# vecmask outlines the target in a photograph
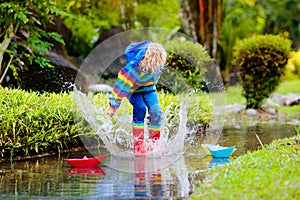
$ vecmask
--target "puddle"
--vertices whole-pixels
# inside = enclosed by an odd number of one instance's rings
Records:
[[[67,154],[60,158],[52,157],[38,159],[24,162],[11,163],[2,163],[0,169],[0,197],[3,199],[100,199],[121,199],[144,198],[170,199],[187,198],[191,196],[194,189],[205,176],[205,170],[218,165],[230,162],[237,156],[241,155],[248,151],[252,151],[261,148],[261,147],[255,135],[256,132],[264,145],[275,139],[292,136],[297,134],[292,125],[282,124],[256,124],[255,126],[239,127],[224,127],[223,132],[219,139],[219,144],[223,146],[236,146],[237,150],[231,159],[216,159],[209,156],[201,156],[187,151],[184,156],[178,156],[176,161],[171,164],[161,168],[157,166],[154,171],[141,170],[141,167],[145,169],[151,165],[158,165],[156,161],[144,163],[140,161],[131,164],[133,168],[138,167],[138,173],[132,173],[115,169],[106,165],[101,164],[96,168],[78,170],[73,168],[62,159],[73,157],[82,157],[82,152],[76,154]],[[110,163],[115,159],[108,157]],[[123,163],[128,167],[129,163]]]

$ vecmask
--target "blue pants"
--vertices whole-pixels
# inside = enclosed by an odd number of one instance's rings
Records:
[[[134,93],[129,97],[129,101],[133,106],[133,124],[140,125],[144,124],[144,121],[146,114],[148,108],[148,113],[150,118],[149,127],[153,127],[159,128],[161,124],[161,118],[162,114],[159,103],[156,91],[154,90],[150,90],[152,91],[142,92],[138,92]]]

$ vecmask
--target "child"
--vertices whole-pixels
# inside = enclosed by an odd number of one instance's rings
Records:
[[[127,97],[133,108],[133,115],[132,128],[134,139],[134,152],[135,156],[144,157],[146,153],[143,142],[144,140],[144,122],[147,110],[150,118],[150,120],[148,127],[149,135],[149,139],[156,140],[160,139],[161,112],[155,86],[157,83],[162,71],[162,68],[166,61],[166,52],[160,44],[149,41],[144,41],[131,44],[125,49],[125,56],[127,61],[127,65],[119,71],[117,80],[112,91],[109,96],[109,104],[108,115],[113,116],[120,105],[122,98]]]

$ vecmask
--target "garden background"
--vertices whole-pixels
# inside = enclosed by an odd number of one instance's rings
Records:
[[[1,103],[0,114],[0,162],[8,162],[41,155],[51,155],[82,146],[79,136],[82,121],[78,124],[74,123],[73,114],[78,110],[73,110],[72,87],[80,65],[93,48],[111,36],[124,31],[148,27],[164,28],[185,34],[201,45],[199,51],[212,58],[220,70],[225,85],[228,104],[238,103],[257,110],[274,93],[285,95],[289,93],[299,95],[300,63],[300,2],[296,0],[197,0],[163,0],[159,1],[131,0],[84,0],[80,1],[70,0],[57,1],[53,0],[26,0],[22,1],[13,0],[0,2],[1,17],[0,22],[0,96]],[[243,191],[233,196],[233,191],[224,186],[248,185],[245,189],[253,188],[253,192],[260,191],[262,196],[271,198],[269,190],[261,190],[267,185],[240,184],[240,179],[253,183],[253,178],[248,179],[241,174],[254,174],[259,182],[273,183],[276,177],[278,181],[274,190],[286,187],[291,189],[286,193],[278,193],[278,198],[300,197],[298,179],[296,175],[299,157],[299,137],[272,144],[256,154],[258,160],[253,161],[253,154],[246,155],[229,167],[210,172],[203,188],[208,191],[216,191],[210,194],[212,199],[226,190],[229,198],[241,198],[246,190],[241,188],[234,191]],[[287,158],[282,161],[277,159],[274,165],[277,170],[281,166],[283,174],[288,174],[289,180],[274,175],[274,171],[269,172],[267,177],[256,176],[261,172],[252,170],[270,168],[271,164],[264,159],[265,153],[270,148],[270,156]],[[182,62],[175,56],[176,63],[173,67],[187,76],[197,88],[199,81],[199,75],[192,64]],[[295,106],[273,107],[278,114],[291,115],[296,120],[295,129],[299,136],[299,99],[295,99]],[[205,94],[197,108],[204,110],[197,120],[204,124],[208,124],[212,113]],[[249,72],[245,60],[252,66],[259,57],[264,65],[257,65],[254,71]],[[264,81],[257,86],[271,86],[260,90],[253,86],[253,77]],[[222,182],[227,174],[238,170],[242,170],[237,178],[233,175],[228,179],[229,183]],[[166,104],[178,101],[172,96],[165,96]],[[267,115],[259,115],[258,119],[267,121],[271,118],[269,112]],[[235,113],[226,120],[242,116]],[[117,75],[113,72],[106,77],[113,78]],[[248,166],[249,172],[243,171],[244,166]],[[197,195],[207,195],[204,190]],[[260,48],[269,48],[263,53]]]

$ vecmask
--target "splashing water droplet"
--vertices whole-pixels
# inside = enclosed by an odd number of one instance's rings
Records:
[[[127,114],[119,116],[109,117],[106,113],[106,106],[93,104],[89,98],[83,93],[75,88],[74,91],[74,96],[77,102],[77,105],[86,121],[91,125],[94,130],[96,135],[102,140],[109,153],[115,156],[124,157],[133,157],[132,148],[133,150],[133,137],[131,131],[131,117]],[[168,108],[164,114],[161,129],[161,140],[156,141],[145,139],[144,143],[146,148],[148,151],[147,157],[159,157],[174,154],[182,154],[184,151],[184,141],[187,131],[186,123],[187,124],[187,97],[178,105],[179,109],[178,116],[171,116],[178,119],[176,123],[168,121],[169,110]],[[177,125],[177,132],[170,134],[169,127],[173,127]],[[147,134],[147,125],[145,131]]]

